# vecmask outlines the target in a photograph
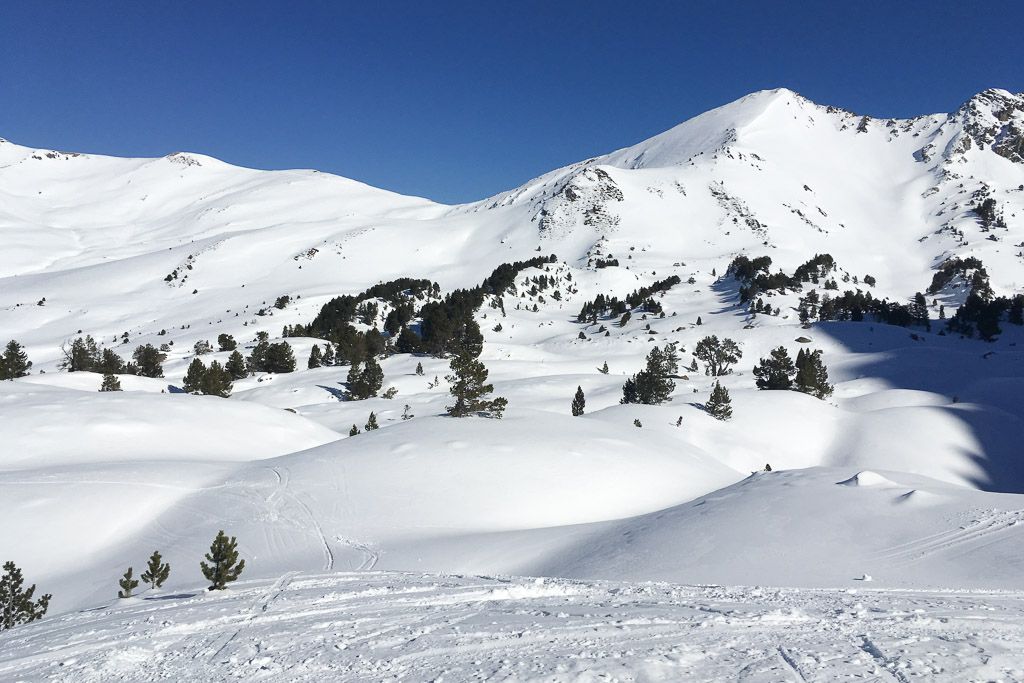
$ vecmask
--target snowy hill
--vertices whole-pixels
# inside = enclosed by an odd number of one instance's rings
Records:
[[[214,603],[197,597],[199,560],[219,528],[237,536],[246,565],[246,605],[297,573],[381,570],[853,589],[866,574],[883,590],[1020,590],[1024,496],[1023,326],[1013,320],[1012,301],[1024,292],[1024,95],[986,89],[954,112],[901,120],[877,119],[813,103],[785,89],[751,94],[631,147],[555,170],[508,192],[472,204],[445,206],[314,171],[255,171],[187,152],[156,159],[126,159],[31,149],[0,140],[0,344],[17,339],[33,363],[30,375],[0,383],[0,552],[54,598],[46,621],[0,637],[0,652],[15,644],[7,675],[50,676],[25,651],[58,614],[68,628],[118,629],[123,613],[148,610],[148,601],[110,604],[119,574],[159,548],[174,568],[160,605],[201,624]],[[437,284],[361,299],[377,306],[351,318],[352,335],[384,330],[402,305],[413,306],[408,330],[425,335],[424,305],[512,270],[509,283],[483,292],[472,316],[485,338],[480,357],[508,408],[503,420],[447,418],[449,358],[429,350],[380,354],[383,389],[364,401],[347,397],[348,363],[306,369],[312,350],[326,344],[311,324],[331,300],[405,277]],[[261,336],[288,343],[297,361],[295,372],[258,372],[235,380],[230,399],[182,393],[190,362],[229,362],[228,349],[196,355],[195,344],[231,334],[247,357]],[[123,392],[100,393],[102,373],[61,369],[70,340],[87,335],[127,360],[140,344],[164,348],[163,377],[118,374]],[[752,368],[781,344],[790,354],[819,349],[835,392],[823,399],[794,391],[758,391]],[[625,381],[643,367],[650,349],[672,343],[682,356],[669,401],[620,404]],[[708,334],[735,340],[742,356],[727,375],[709,377],[692,353]],[[705,408],[716,380],[731,394],[733,419],[718,421]],[[345,578],[329,575],[322,591],[296,600],[331,603]],[[585,415],[569,414],[577,386],[586,394]],[[382,429],[349,436],[373,412]],[[105,604],[106,622],[73,612]],[[735,257],[771,258],[740,272]],[[982,328],[985,311],[994,311],[998,332]],[[598,296],[620,302],[591,315]],[[880,667],[874,644],[857,649]],[[351,579],[371,584],[391,574],[367,574]],[[905,305],[920,291],[922,311]]]

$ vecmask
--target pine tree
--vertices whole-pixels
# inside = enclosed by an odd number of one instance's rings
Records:
[[[138,374],[145,377],[156,378],[163,377],[163,371],[162,364],[166,358],[166,354],[164,354],[150,344],[137,347],[133,355],[137,369]]]
[[[424,370],[421,362],[418,362],[416,366],[415,373],[418,376],[423,376],[424,374]]]
[[[571,411],[573,416],[581,416],[584,414],[585,404],[585,397],[583,392],[581,386],[578,386],[571,405]]]
[[[330,343],[326,343],[323,355],[322,362],[322,366],[332,366],[336,363],[336,358],[334,350]]]
[[[191,362],[183,379],[182,388],[186,393],[195,394],[202,393],[203,382],[207,371],[205,365],[197,356]]]
[[[85,371],[91,371],[100,360],[100,351],[93,337],[88,336],[75,339],[70,345],[62,343],[61,348],[64,358],[61,366],[70,372]]]
[[[793,388],[793,379],[796,374],[796,368],[785,347],[781,346],[771,351],[770,358],[762,358],[753,371],[758,389],[765,390],[788,390]]]
[[[231,334],[221,333],[217,338],[219,350],[223,352],[236,350],[237,346],[237,343]]]
[[[133,568],[129,567],[123,576],[118,582],[121,589],[118,593],[118,598],[128,598],[132,597],[133,590],[139,585],[139,580],[133,578]]]
[[[797,373],[795,390],[812,395],[820,399],[825,399],[833,393],[833,387],[829,382],[828,371],[821,359],[822,355],[821,350],[807,351],[800,350],[796,363]]]
[[[313,345],[307,364],[307,368],[310,369],[321,367],[323,359],[321,350],[319,345]]]
[[[114,392],[123,391],[118,377],[112,374],[104,374],[99,391],[102,392]]]
[[[233,380],[237,380],[242,379],[248,376],[248,372],[245,359],[237,349],[231,352],[225,365],[225,369]]]
[[[270,344],[266,347],[263,371],[274,373],[288,373],[293,372],[296,368],[296,362],[292,348],[287,342],[282,341],[274,344]]]
[[[607,362],[605,361],[602,366],[599,370],[602,374],[608,374],[609,372],[609,368]]]
[[[455,399],[455,404],[446,407],[447,413],[454,417],[463,417],[476,413],[484,413],[491,417],[500,418],[508,402],[500,396],[489,400],[485,397],[493,391],[493,385],[487,383],[488,371],[482,362],[468,352],[461,352],[452,357],[450,364],[451,374],[445,377],[450,384],[450,392]]]
[[[215,359],[206,370],[202,378],[200,387],[203,394],[225,398],[229,397],[233,388],[232,379],[230,373]]]
[[[911,302],[910,311],[912,317],[915,323],[924,327],[929,330],[931,329],[928,310],[926,299],[921,292],[917,292]]]
[[[705,406],[706,411],[714,418],[724,421],[730,419],[732,415],[731,401],[728,390],[721,385],[717,380],[710,397]]]
[[[349,432],[349,436],[355,436],[359,434],[360,434],[360,430],[358,428],[354,423],[352,427]]]
[[[735,341],[728,338],[721,340],[715,335],[711,335],[702,339],[697,345],[693,353],[695,359],[705,362],[705,374],[713,376],[724,376],[730,372],[730,367],[742,357],[742,353]]]
[[[149,559],[146,571],[140,575],[141,580],[149,584],[153,590],[160,588],[167,579],[170,571],[170,567],[169,563],[163,563],[161,555],[158,551],[154,551]]]
[[[206,561],[200,563],[204,577],[212,583],[208,590],[224,590],[227,583],[235,581],[242,572],[245,566],[245,559],[238,560],[237,542],[235,537],[228,538],[221,529],[211,545],[210,552],[205,555]]]
[[[17,341],[11,339],[8,343],[4,352],[0,358],[0,380],[14,379],[27,376],[32,365],[22,347]]]
[[[675,388],[675,384],[670,377],[678,371],[678,356],[674,344],[668,344],[663,352],[659,347],[655,347],[649,352],[645,369],[637,373],[624,384],[622,403],[640,403],[650,405],[657,405],[668,401]]]
[[[45,615],[51,598],[51,594],[44,594],[37,600],[33,600],[36,584],[23,589],[24,581],[21,570],[11,561],[6,561],[3,566],[4,573],[0,578],[0,632],[40,619]]]
[[[370,431],[377,430],[379,427],[375,413],[371,411],[367,422],[364,426],[364,430],[368,432]]]
[[[99,363],[94,367],[94,371],[106,374],[122,374],[125,370],[125,364],[122,358],[113,350],[104,348],[102,351]]]
[[[411,406],[405,403],[404,407],[403,412],[401,417],[403,421],[408,420],[413,418],[415,416],[411,412]]]

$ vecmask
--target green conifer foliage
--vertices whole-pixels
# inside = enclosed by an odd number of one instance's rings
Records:
[[[223,530],[220,530],[211,545],[210,550],[205,556],[205,561],[200,563],[201,569],[205,578],[212,583],[207,590],[224,590],[227,584],[238,579],[245,566],[245,559],[238,560],[237,542],[235,537],[227,537]]]

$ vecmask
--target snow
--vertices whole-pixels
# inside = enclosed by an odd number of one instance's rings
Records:
[[[823,107],[784,89],[752,94],[624,150],[559,169],[480,203],[448,207],[312,171],[261,172],[187,152],[151,160],[39,151],[0,141],[0,339],[25,343],[34,372],[0,386],[0,557],[14,560],[54,600],[44,621],[0,636],[0,679],[151,679],[155,666],[172,678],[398,678],[419,670],[453,679],[687,679],[879,678],[1019,679],[1024,501],[1023,329],[1009,324],[993,344],[938,333],[938,303],[951,315],[965,294],[956,282],[929,298],[932,330],[850,322],[799,324],[794,293],[765,297],[781,315],[749,315],[724,271],[736,254],[768,255],[788,273],[818,252],[835,256],[840,285],[902,302],[927,288],[935,269],[950,256],[982,258],[998,294],[1020,293],[1024,279],[1024,166],[981,145],[985,134],[1019,118],[1023,96],[989,90],[952,114],[888,122]],[[315,338],[289,337],[300,370],[239,379],[229,400],[180,393],[194,343],[228,333],[246,355],[261,331],[277,342],[285,325],[307,324],[328,300],[398,276],[431,278],[445,291],[477,284],[500,264],[539,255],[558,261],[520,274],[501,311],[486,303],[477,314],[491,381],[510,404],[503,421],[448,418],[448,360],[400,353],[380,361],[394,398],[345,399],[346,367],[304,368]],[[735,339],[744,354],[733,373],[718,379],[682,367],[671,402],[660,406],[620,405],[621,385],[655,344],[677,343],[686,366],[699,339],[710,334]],[[169,345],[163,379],[120,376],[123,393],[100,393],[100,375],[60,371],[61,344],[85,333],[127,358],[139,344]],[[822,350],[836,393],[825,402],[796,392],[756,391],[751,368],[779,345]],[[583,326],[574,320],[583,303],[600,293],[621,296],[673,274],[683,281],[657,298],[667,316]],[[247,565],[242,582],[223,595],[201,594],[196,564],[220,528],[237,537]],[[158,548],[174,569],[161,594],[113,603],[116,577]],[[734,417],[719,423],[702,410],[715,379],[731,392]],[[986,232],[970,209],[982,194],[997,199],[1008,226]],[[561,298],[531,296],[522,281],[543,274],[559,276]],[[568,414],[577,385],[586,393],[586,415]],[[374,411],[382,429],[348,437]],[[612,255],[621,265],[596,270],[590,260]],[[969,621],[972,610],[999,617],[988,625]]]
[[[275,580],[241,582],[225,593],[208,594],[196,588],[185,592],[148,594],[20,628],[6,637],[0,655],[0,677],[9,680],[97,681],[104,680],[285,680],[294,681],[497,680],[502,681],[677,680],[1019,680],[1024,674],[1024,623],[1019,592],[824,590],[620,583],[406,573],[359,572],[346,574],[285,573]]]

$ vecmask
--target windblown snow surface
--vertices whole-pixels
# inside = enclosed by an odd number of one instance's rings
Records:
[[[958,278],[928,296],[932,330],[855,321],[800,324],[795,308],[804,291],[765,296],[780,315],[750,314],[725,269],[736,255],[767,256],[787,274],[819,252],[834,256],[840,287],[905,302],[951,257],[982,259],[996,294],[1013,296],[1024,289],[1024,96],[986,90],[955,112],[896,121],[859,116],[779,90],[755,93],[627,149],[551,172],[519,188],[471,205],[444,206],[313,171],[255,172],[189,152],[156,159],[122,159],[26,148],[0,140],[0,343],[17,338],[35,363],[30,376],[0,384],[0,560],[14,560],[53,602],[44,620],[0,634],[0,680],[836,680],[1024,680],[1024,329],[1008,323],[993,343],[940,333],[940,308],[952,316],[970,285]],[[477,312],[495,393],[510,400],[504,420],[447,418],[448,360],[400,353],[381,360],[392,399],[345,400],[346,367],[304,368],[315,339],[290,337],[300,370],[240,379],[228,400],[179,392],[195,343],[227,332],[248,348],[261,330],[278,339],[285,325],[309,323],[328,299],[399,277],[430,278],[445,292],[478,284],[499,264],[535,257],[540,251],[557,262],[521,273],[501,312],[487,303]],[[722,382],[732,394],[734,417],[721,423],[702,410],[715,378],[685,370],[668,404],[620,406],[621,387],[653,346],[676,341],[687,365],[696,343],[709,333],[737,340],[744,357]],[[123,393],[100,393],[97,373],[60,371],[61,344],[84,333],[127,357],[137,344],[172,344],[162,379],[121,376]],[[754,388],[753,364],[779,346],[821,349],[836,391],[828,400]],[[657,297],[667,316],[577,323],[580,306],[599,293],[621,296],[672,274],[683,281]],[[246,573],[224,593],[207,593],[197,564],[220,528],[237,537]],[[129,565],[139,573],[155,548],[172,564],[167,585],[118,601],[116,580]],[[541,274],[561,277],[560,299],[522,283]],[[586,415],[572,418],[568,406],[578,385],[586,394]],[[993,199],[1002,224],[986,224],[975,208]],[[382,429],[348,437],[374,410]]]

